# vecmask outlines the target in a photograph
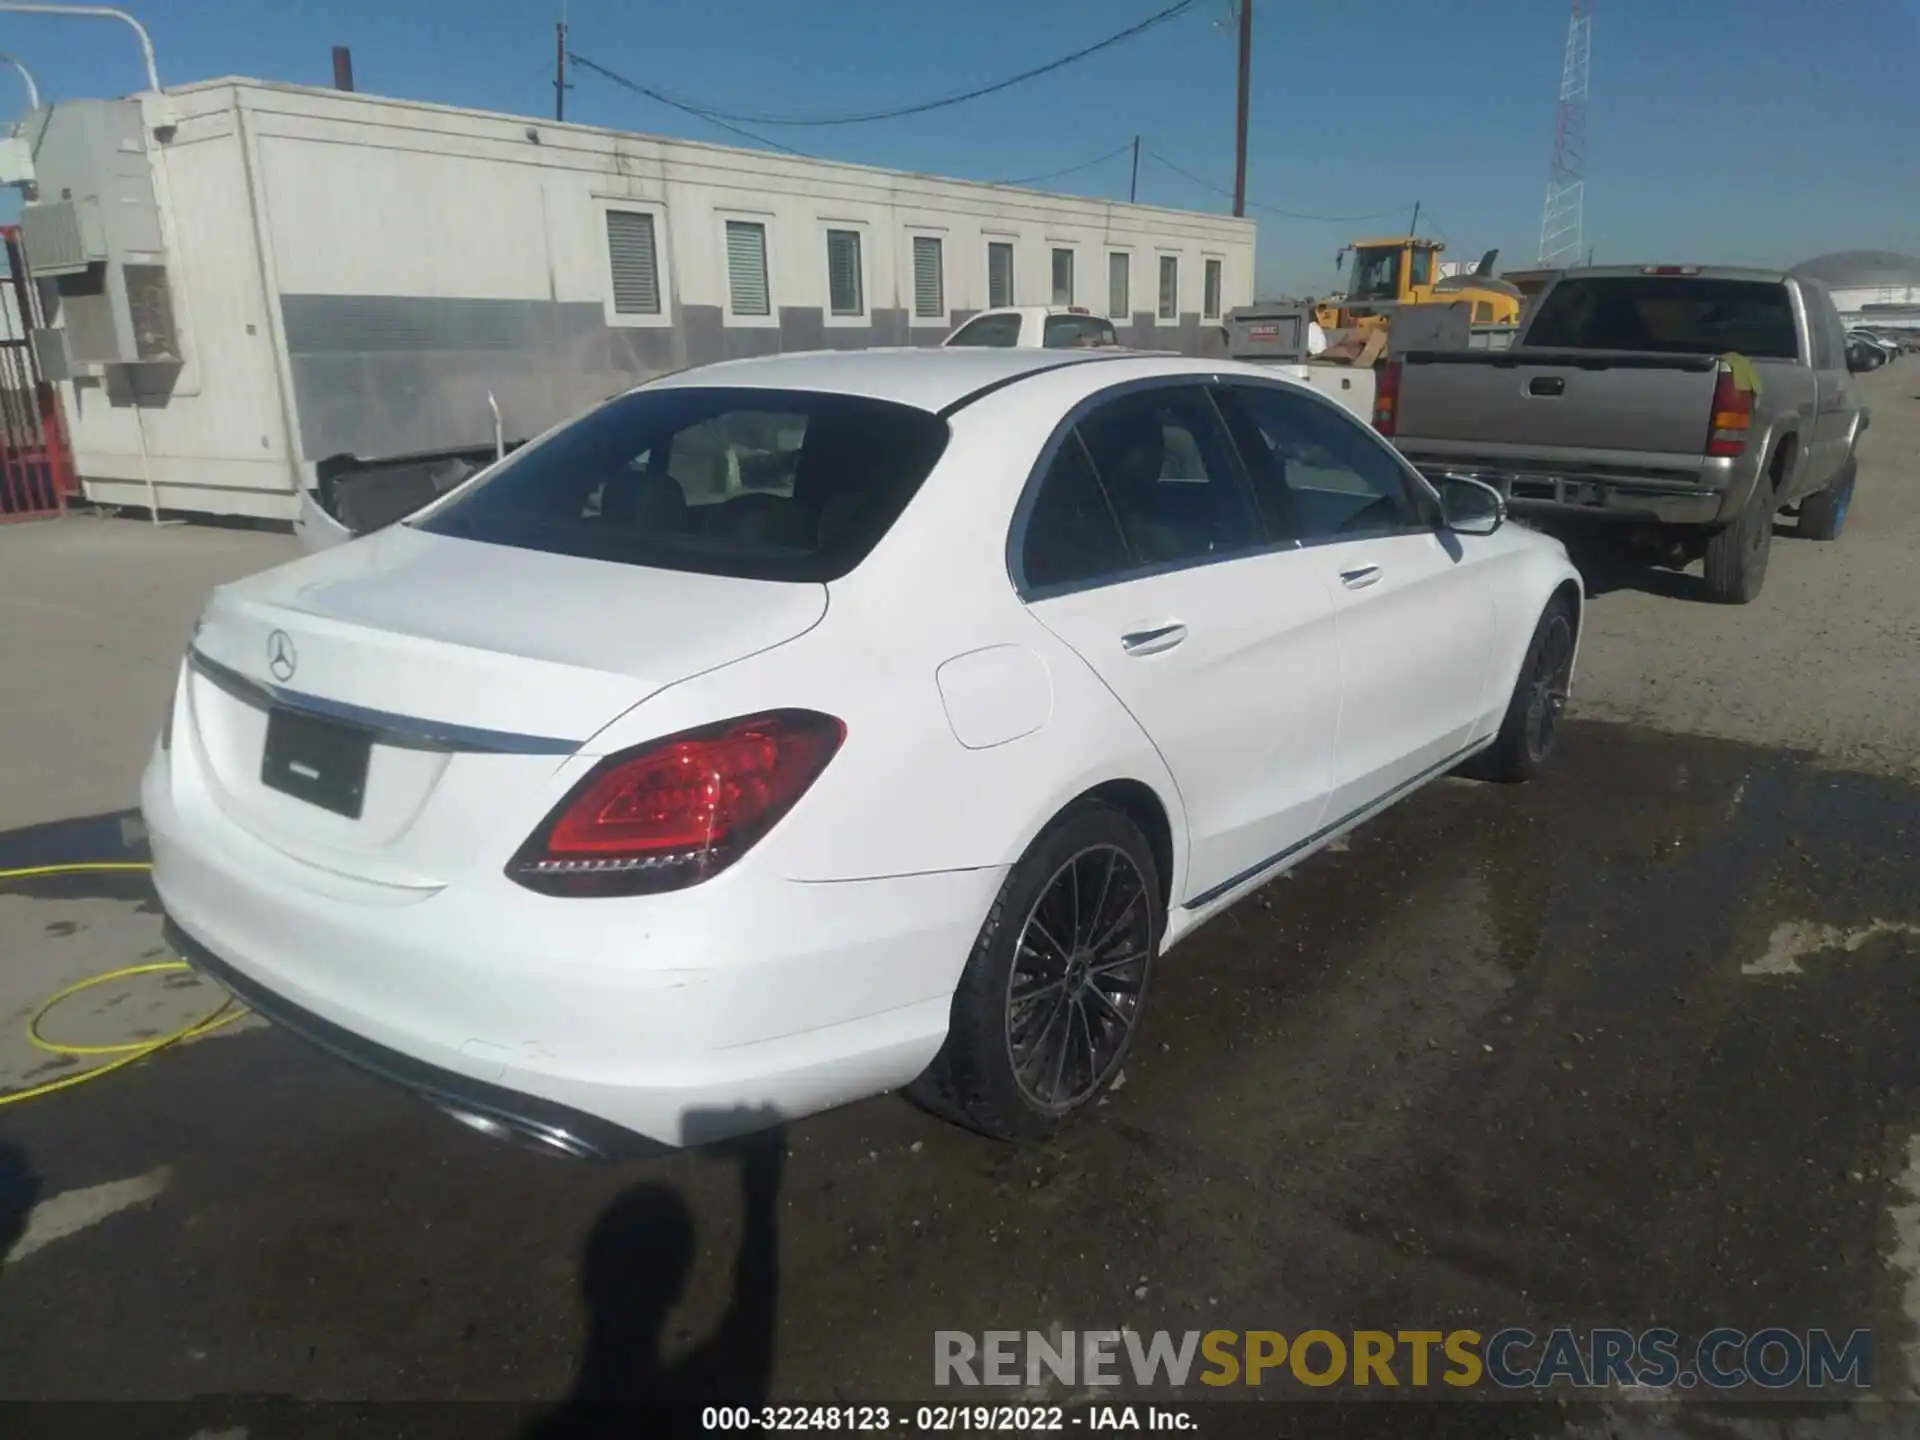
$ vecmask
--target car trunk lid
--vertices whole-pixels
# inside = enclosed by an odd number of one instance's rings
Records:
[[[596,753],[594,737],[614,719],[669,685],[784,643],[813,627],[826,611],[825,586],[735,579],[573,558],[429,535],[401,526],[215,592],[194,636],[189,679],[190,730],[214,801],[234,820],[276,848],[326,869],[400,886],[435,887],[483,855],[504,860],[544,812],[553,774],[574,755]]]

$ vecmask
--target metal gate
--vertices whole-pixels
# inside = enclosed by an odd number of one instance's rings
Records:
[[[53,386],[42,377],[33,340],[34,331],[44,328],[37,289],[29,279],[18,226],[0,226],[6,250],[7,274],[0,278],[0,523],[62,514],[69,494],[77,493],[76,478],[58,396]]]

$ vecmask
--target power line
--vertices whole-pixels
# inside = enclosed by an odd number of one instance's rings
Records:
[[[731,133],[763,146],[802,158],[816,158],[784,144],[753,133],[710,113],[627,78],[576,52],[568,50],[567,55],[574,65],[594,72],[624,88],[705,121]]]
[[[1287,210],[1248,199],[1248,206],[1280,217],[1299,220],[1333,223],[1352,223],[1391,216],[1409,207],[1403,203],[1388,210],[1358,215],[1321,215]],[[1142,149],[1144,153],[1158,163],[1189,181],[1226,198],[1232,198],[1232,192],[1191,173],[1150,149]]]
[[[1068,54],[989,84],[915,104],[883,110],[823,116],[800,116],[731,111],[684,99],[673,99],[652,90],[643,93],[710,120],[774,126],[813,127],[845,126],[901,118],[931,112],[991,95],[1072,65],[1157,27],[1194,8],[1201,0],[1176,0],[1172,4],[1134,24]]]
[[[1134,142],[1130,141],[1095,158],[1070,166],[1040,174],[1014,179],[995,180],[982,183],[1012,186],[1028,185],[1084,171],[1126,153],[1132,149]]]

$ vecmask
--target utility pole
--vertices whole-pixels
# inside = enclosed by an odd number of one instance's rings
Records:
[[[1238,80],[1236,136],[1236,172],[1233,215],[1244,218],[1246,211],[1246,180],[1253,0],[1237,0],[1239,25]]]
[[[1409,233],[1412,238],[1418,239],[1418,220],[1422,202],[1417,199],[1413,211]]]
[[[1136,134],[1133,139],[1132,152],[1132,168],[1129,191],[1129,203],[1135,203],[1137,196],[1138,163],[1140,151],[1140,136]]]
[[[562,18],[556,25],[556,68],[554,86],[556,94],[555,103],[555,122],[564,122],[564,99],[566,88],[565,71],[567,47],[567,27],[563,7]]]

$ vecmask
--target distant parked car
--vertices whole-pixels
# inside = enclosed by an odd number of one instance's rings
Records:
[[[1870,371],[1885,365],[1890,358],[1885,351],[1868,337],[1850,334],[1847,338],[1847,353],[1849,369],[1858,372]]]
[[[944,347],[1038,348],[1089,348],[1116,347],[1120,344],[1112,323],[1080,306],[1011,306],[987,310],[966,321],[942,342]]]
[[[1901,340],[1885,332],[1864,327],[1857,327],[1848,332],[1849,339],[1858,339],[1878,350],[1886,360],[1892,360],[1904,352],[1904,346]]]
[[[1574,669],[1583,587],[1560,542],[1506,519],[1499,495],[1471,479],[1428,483],[1360,419],[1257,365],[1122,352],[924,351],[765,356],[668,375],[603,404],[374,535],[215,590],[196,629],[141,794],[171,944],[274,1022],[418,1092],[475,1129],[586,1157],[695,1142],[908,1085],[928,1107],[995,1137],[1041,1139],[1116,1082],[1162,953],[1217,913],[1410,793],[1469,762],[1486,778],[1523,781],[1549,761]]]

